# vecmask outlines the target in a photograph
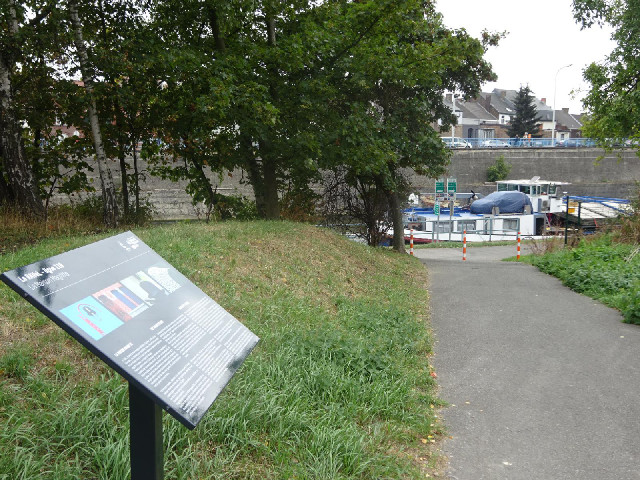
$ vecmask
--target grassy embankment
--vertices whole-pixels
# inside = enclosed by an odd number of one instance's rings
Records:
[[[528,255],[522,260],[534,265],[544,272],[557,277],[571,289],[601,301],[605,304],[621,311],[627,323],[640,324],[640,254],[640,246],[632,243],[617,243],[612,235],[603,235],[588,239],[583,239],[575,249],[559,248],[542,255]]]
[[[379,479],[424,478],[437,460],[428,450],[439,428],[435,413],[434,381],[429,363],[431,341],[426,320],[427,300],[424,269],[415,259],[353,243],[324,230],[295,224],[258,222],[208,225],[194,224],[138,229],[136,234],[262,338],[259,345],[196,429],[190,432],[171,417],[164,414],[165,470],[167,479]],[[129,465],[128,440],[127,383],[3,284],[0,288],[0,479],[127,479]],[[58,237],[0,256],[0,270],[5,271],[97,240],[103,236]]]

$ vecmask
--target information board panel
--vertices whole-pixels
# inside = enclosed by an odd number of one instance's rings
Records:
[[[2,274],[0,278],[47,316],[187,427],[193,429],[258,342],[258,337],[191,282],[131,232],[127,232]]]

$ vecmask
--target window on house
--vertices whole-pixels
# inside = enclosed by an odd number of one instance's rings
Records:
[[[478,130],[479,138],[484,139],[491,139],[495,138],[495,130],[493,129],[482,129]]]

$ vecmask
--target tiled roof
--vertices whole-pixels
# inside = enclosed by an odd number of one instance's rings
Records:
[[[461,104],[462,109],[464,109],[464,117],[487,121],[495,121],[498,119],[485,109],[483,105],[476,101],[462,101]]]

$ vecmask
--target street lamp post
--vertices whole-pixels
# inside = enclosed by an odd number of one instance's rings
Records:
[[[455,126],[457,122],[457,117],[455,109],[456,109],[455,104],[455,98],[456,96],[454,92],[452,95],[453,114],[456,116],[456,123],[452,123],[451,130],[451,145],[452,149],[454,147],[455,127]]]
[[[555,133],[556,127],[555,115],[556,109],[556,100],[557,82],[557,78],[559,73],[562,69],[567,68],[572,66],[572,64],[569,64],[559,68],[556,73],[554,83],[554,92],[552,116],[552,147],[556,146],[556,137]]]

